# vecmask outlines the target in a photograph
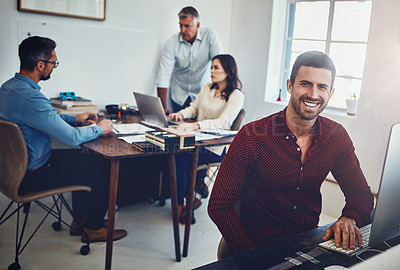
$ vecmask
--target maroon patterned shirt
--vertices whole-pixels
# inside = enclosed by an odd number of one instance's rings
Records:
[[[297,139],[290,131],[286,124],[286,109],[280,112],[245,125],[236,136],[221,166],[213,188],[208,207],[208,213],[229,245],[238,253],[252,249],[256,247],[282,240],[291,235],[317,227],[321,210],[321,198],[320,187],[327,175],[331,171],[343,191],[346,198],[346,204],[341,215],[355,219],[358,225],[366,222],[373,207],[373,196],[362,172],[350,137],[341,125],[329,119],[319,116],[315,122],[314,137],[304,164],[301,163],[301,149],[296,143]],[[240,197],[240,220],[233,209],[233,205]]]

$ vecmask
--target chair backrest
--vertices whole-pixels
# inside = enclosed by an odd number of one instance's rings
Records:
[[[246,111],[243,107],[238,114],[236,118],[233,122],[231,126],[231,130],[235,130],[236,131],[240,129],[242,121],[245,115]]]
[[[23,203],[32,201],[57,194],[74,191],[84,190],[85,191],[89,191],[92,189],[88,186],[78,185],[65,186],[39,191],[32,192],[20,195],[18,190],[26,172],[28,159],[26,143],[22,133],[18,125],[12,122],[0,120],[0,191],[11,200],[18,203]]]
[[[0,191],[11,200],[18,201],[18,190],[21,182],[25,174],[27,166],[27,150],[25,141],[21,131],[17,124],[7,121],[0,120]]]

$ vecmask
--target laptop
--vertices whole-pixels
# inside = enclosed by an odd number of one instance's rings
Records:
[[[142,120],[141,123],[148,126],[156,128],[162,128],[173,127],[179,124],[179,122],[171,121],[173,120],[168,120],[165,114],[161,101],[159,97],[152,96],[136,92],[133,92]]]
[[[322,243],[319,246],[351,256],[359,254],[371,247],[375,246],[388,240],[400,235],[400,211],[397,209],[400,204],[400,198],[399,194],[400,188],[400,124],[394,124],[391,129],[382,172],[379,191],[372,223],[360,228],[360,231],[366,230],[366,236],[363,235],[363,248],[357,248],[354,250],[345,250],[341,248],[331,247],[324,243],[329,243],[332,239]],[[368,235],[368,227],[370,227],[369,238]]]

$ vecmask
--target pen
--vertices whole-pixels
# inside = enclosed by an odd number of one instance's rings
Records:
[[[200,130],[201,133],[213,135],[221,135],[221,132],[215,131],[216,132],[210,131],[204,131]]]
[[[120,133],[119,130],[114,127],[113,126],[114,133]]]

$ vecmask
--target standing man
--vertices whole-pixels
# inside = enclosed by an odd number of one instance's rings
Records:
[[[19,189],[20,193],[31,192],[69,185],[84,185],[91,186],[92,190],[90,193],[81,191],[72,193],[72,198],[74,217],[78,220],[73,220],[70,231],[70,235],[82,235],[77,222],[81,222],[90,241],[106,241],[108,231],[104,227],[104,216],[107,210],[108,202],[108,174],[101,170],[104,166],[93,168],[86,165],[87,159],[94,157],[89,154],[82,160],[82,150],[59,150],[51,151],[51,136],[68,145],[75,146],[94,139],[100,135],[112,132],[112,122],[108,120],[102,120],[96,124],[98,118],[96,114],[87,112],[75,116],[62,114],[58,115],[52,107],[50,102],[40,91],[39,81],[50,79],[51,73],[59,64],[55,51],[56,43],[48,38],[34,36],[26,39],[19,45],[20,71],[15,76],[3,84],[0,89],[0,119],[16,123],[20,127],[26,143],[28,154],[27,171]],[[124,230],[114,230],[114,240],[120,239],[128,233]],[[93,125],[82,127],[74,127],[70,124],[88,122]],[[86,237],[82,236],[82,241],[87,241]]]
[[[373,197],[359,164],[352,141],[346,131],[340,124],[319,115],[326,107],[334,91],[333,85],[336,72],[333,62],[328,56],[320,52],[312,51],[301,55],[295,60],[290,78],[287,82],[287,88],[290,95],[289,104],[283,111],[245,125],[236,136],[221,166],[209,201],[208,212],[211,218],[217,225],[226,242],[219,255],[224,257],[256,248],[266,244],[280,241],[294,234],[317,227],[321,210],[321,200],[320,187],[331,170],[346,198],[346,204],[339,219],[326,232],[323,242],[334,236],[336,246],[354,250],[356,236],[361,246],[361,235],[358,228],[368,221],[373,205]],[[234,211],[234,206],[240,200],[239,211]]]
[[[178,13],[179,19],[180,32],[172,36],[167,42],[162,50],[157,82],[157,93],[161,100],[165,111],[168,115],[171,111],[167,107],[167,93],[169,88],[173,108],[173,112],[177,112],[186,107],[193,101],[203,85],[210,80],[209,72],[211,60],[214,56],[223,52],[223,49],[217,32],[208,28],[200,28],[200,18],[198,12],[194,7],[189,6],[184,8]]]

